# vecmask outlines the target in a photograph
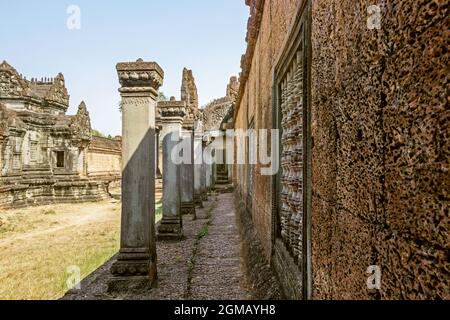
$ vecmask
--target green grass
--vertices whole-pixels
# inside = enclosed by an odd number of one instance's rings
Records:
[[[200,240],[209,234],[209,224],[207,223],[205,224],[204,224],[199,232],[196,237],[198,241],[199,240]]]
[[[155,218],[155,222],[157,222],[161,220],[162,218],[162,205],[163,204],[159,203],[157,204],[156,205]]]
[[[80,270],[82,279],[89,275],[116,254],[119,248],[120,220],[120,204],[111,205],[91,204],[87,208],[82,205],[72,205],[60,206],[52,212],[48,209],[36,208],[27,208],[25,214],[13,213],[8,212],[1,217],[0,230],[0,299],[5,300],[15,299],[22,300],[49,300],[61,298],[69,289],[67,281],[71,275],[68,271],[69,266],[77,266]],[[77,218],[91,217],[92,212],[98,212],[103,209],[97,220],[89,221],[79,225],[73,223]],[[161,218],[161,205],[156,207],[157,221]],[[66,227],[66,228],[54,231],[50,228]],[[50,232],[41,232],[50,229]]]

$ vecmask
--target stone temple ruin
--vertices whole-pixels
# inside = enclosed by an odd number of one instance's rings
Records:
[[[172,96],[169,101],[158,101],[156,109],[156,131],[157,149],[156,160],[157,166],[156,170],[157,176],[161,172],[164,202],[162,222],[158,228],[159,233],[158,237],[162,239],[182,238],[181,215],[186,214],[195,214],[195,206],[202,207],[202,203],[214,186],[217,180],[225,184],[229,182],[227,178],[219,179],[222,173],[226,173],[225,167],[214,160],[211,164],[202,163],[202,154],[206,147],[212,142],[215,137],[224,136],[221,125],[226,116],[232,112],[232,101],[236,98],[237,78],[232,78],[225,97],[214,101],[202,109],[199,109],[198,94],[192,70],[184,69],[182,74],[181,101]],[[165,149],[169,143],[166,139],[175,132],[177,136],[175,140],[183,141],[189,154],[183,154],[184,163],[179,168],[171,162],[169,155],[171,148]],[[167,217],[170,211],[173,217]],[[168,206],[169,201],[176,201]],[[178,192],[177,185],[181,186]]]
[[[34,79],[28,80],[19,74],[14,68],[4,61],[0,66],[0,208],[15,207],[56,202],[71,202],[99,200],[108,196],[109,188],[120,185],[121,167],[121,138],[109,139],[92,136],[90,119],[86,104],[82,101],[75,116],[65,115],[69,105],[69,95],[65,85],[64,76],[60,73],[54,78]]]
[[[117,175],[117,145],[122,144],[122,211],[120,252],[93,276],[108,283],[97,290],[126,294],[135,289],[140,294],[153,286],[158,277],[156,242],[168,240],[178,244],[184,238],[183,213],[196,217],[212,190],[227,191],[231,180],[235,198],[235,205],[224,210],[236,211],[242,241],[241,256],[251,287],[264,290],[265,298],[278,297],[269,282],[275,278],[281,296],[290,299],[449,299],[449,184],[448,39],[448,6],[445,2],[401,0],[392,0],[379,5],[383,24],[373,29],[366,20],[369,3],[334,0],[245,0],[250,9],[247,34],[247,49],[241,60],[240,78],[231,77],[225,96],[200,109],[193,71],[183,69],[181,100],[157,101],[164,78],[163,69],[155,62],[138,61],[117,63],[123,121],[123,140],[97,142],[90,134],[89,115],[83,102],[76,116],[66,116],[68,97],[62,74],[51,80],[27,81],[5,62],[0,65],[0,138],[1,155],[0,206],[17,205],[50,201],[74,201],[101,198]],[[246,163],[226,158],[229,139],[226,130],[270,132],[278,144],[261,143],[249,136],[235,136],[233,148],[242,148]],[[255,150],[265,144],[276,156],[276,173],[262,174],[268,165],[251,161]],[[155,225],[155,188],[163,184],[163,218]],[[204,157],[212,143],[218,141],[224,144],[211,151],[209,163]],[[109,161],[111,170],[106,170],[94,161]],[[173,274],[166,273],[168,288],[174,284]],[[380,286],[370,280],[378,274],[382,281]],[[175,163],[174,155],[184,160]],[[173,270],[167,263],[161,267]]]
[[[139,59],[135,62],[120,63],[116,66],[121,86],[119,90],[122,98],[123,126],[123,155],[121,248],[116,260],[111,267],[111,273],[115,276],[109,283],[109,291],[151,286],[156,278],[156,240],[181,240],[183,236],[183,222],[182,215],[191,214],[195,220],[196,207],[201,207],[216,183],[225,184],[229,182],[225,167],[218,168],[217,154],[212,151],[210,161],[205,161],[204,156],[206,148],[213,142],[215,137],[225,136],[223,122],[233,111],[232,104],[236,97],[237,79],[233,77],[228,87],[226,96],[209,104],[204,110],[199,109],[197,89],[192,71],[185,68],[182,75],[181,100],[172,97],[167,101],[156,101],[159,87],[163,84],[164,73],[157,63]],[[163,201],[163,219],[155,227],[155,184],[158,177],[162,177]],[[173,158],[174,153],[183,159],[178,164]],[[220,153],[224,150],[214,150]],[[175,149],[182,146],[181,150]],[[147,195],[144,200],[143,194]]]
[[[265,265],[275,274],[284,298],[296,299],[449,299],[448,220],[449,161],[447,71],[448,51],[445,29],[448,25],[446,2],[393,0],[378,6],[383,23],[376,29],[366,20],[368,5],[351,1],[245,0],[250,9],[247,34],[247,49],[241,60],[240,80],[232,78],[226,97],[212,102],[202,112],[195,109],[197,99],[191,73],[186,70],[183,75],[182,99],[159,103],[157,111],[161,127],[162,171],[166,184],[162,222],[154,231],[152,198],[139,201],[135,196],[142,189],[151,190],[154,171],[136,178],[133,168],[154,166],[154,150],[151,144],[139,144],[144,138],[154,139],[156,95],[163,78],[162,70],[156,63],[139,61],[118,65],[122,97],[130,117],[124,124],[124,133],[132,128],[133,134],[124,136],[124,146],[131,142],[135,153],[129,155],[130,181],[139,181],[124,189],[121,254],[111,270],[115,278],[110,287],[150,284],[156,279],[155,239],[179,239],[184,235],[180,212],[193,210],[192,202],[199,207],[213,184],[232,177],[239,223],[243,226],[243,258],[251,282],[264,288],[268,278],[258,268]],[[249,137],[235,137],[235,145],[244,150],[245,164],[234,162],[232,167],[206,164],[198,155],[229,128],[237,130],[275,133],[277,145],[266,145],[278,155],[276,173],[263,174],[266,164],[251,162],[254,150],[264,144]],[[170,163],[169,156],[181,139],[191,141],[194,160],[194,168]],[[372,269],[382,277],[382,286],[375,285],[367,280]],[[137,125],[133,119],[139,115],[151,121]],[[225,148],[219,148],[213,157],[217,158]]]
[[[1,170],[0,183],[0,207],[7,208],[61,202],[72,202],[101,200],[108,196],[111,188],[120,186],[122,169],[122,137],[111,139],[93,136],[89,113],[85,103],[81,102],[75,115],[66,115],[69,104],[69,96],[62,73],[53,78],[34,79],[28,80],[9,65],[5,60],[0,66],[0,166]],[[229,183],[226,167],[214,164],[208,165],[198,163],[204,149],[218,136],[224,136],[223,120],[232,113],[232,103],[235,98],[238,85],[236,76],[231,79],[226,96],[209,103],[203,110],[199,108],[197,89],[192,71],[185,68],[182,74],[181,99],[177,100],[172,96],[169,101],[160,101],[156,103],[155,116],[155,189],[161,192],[163,187],[164,161],[164,138],[175,130],[180,132],[180,138],[191,144],[191,163],[182,166],[180,170],[180,180],[185,187],[180,190],[180,210],[182,214],[195,214],[195,205],[201,206],[217,180],[224,184]],[[167,185],[174,180],[168,179],[165,186],[170,192],[174,189]],[[168,219],[164,219],[161,230],[165,228]]]

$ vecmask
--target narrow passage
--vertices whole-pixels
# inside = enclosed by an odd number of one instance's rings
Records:
[[[232,193],[224,193],[215,197],[214,204],[211,211],[210,222],[207,228],[207,233],[198,244],[195,265],[193,269],[190,294],[192,299],[204,300],[213,299],[225,300],[244,299],[251,299],[249,292],[245,288],[245,278],[241,264],[240,253],[240,240],[235,219],[235,211]]]
[[[111,294],[107,292],[107,283],[111,276],[109,269],[114,258],[81,282],[81,290],[73,290],[67,293],[63,299],[71,300],[78,299],[105,299],[164,300],[214,300],[227,299],[232,300],[253,298],[246,286],[246,282],[240,255],[240,239],[235,219],[234,197],[232,193],[211,194],[203,209],[197,209],[197,219],[193,221],[192,216],[183,216],[184,240],[176,242],[157,242],[158,266],[158,280],[154,289],[138,292],[132,292],[125,294]]]

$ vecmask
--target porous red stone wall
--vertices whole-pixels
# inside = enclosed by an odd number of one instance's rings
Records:
[[[314,138],[313,161],[313,206],[312,213],[314,298],[371,298],[396,299],[449,298],[449,193],[450,188],[449,161],[448,57],[449,22],[448,17],[448,1],[408,0],[390,0],[381,5],[381,30],[367,28],[367,8],[378,2],[346,0],[313,0],[312,13],[312,133]],[[366,286],[367,276],[366,271],[369,265],[378,265],[382,271],[382,283],[380,292],[369,292]]]
[[[311,95],[313,147],[312,154],[312,248],[313,299],[403,299],[450,298],[449,227],[450,154],[448,92],[449,39],[448,0],[391,0],[378,2],[369,0],[316,0],[312,2],[312,34]],[[250,120],[254,118],[255,128],[272,128],[272,85],[273,69],[281,52],[300,1],[277,0],[247,1],[253,10],[248,33],[249,48],[242,61],[243,68],[237,105],[235,109],[235,127],[246,129]],[[271,253],[271,214],[272,192],[271,179],[260,175],[260,167],[256,165],[253,182],[254,188],[252,219],[269,261]],[[378,265],[382,272],[381,290],[371,291],[367,289],[367,267]],[[381,10],[381,28],[370,30],[367,24],[369,6],[378,4]],[[242,170],[243,180],[235,165],[234,182],[245,200],[247,167]]]
[[[254,129],[272,129],[272,87],[273,69],[277,58],[280,54],[292,20],[296,13],[296,9],[301,0],[255,0],[246,2],[250,6],[252,15],[249,22],[249,28],[247,36],[248,48],[246,55],[242,58],[242,65],[241,84],[240,93],[235,111],[235,128],[246,129],[252,119],[254,123]],[[272,177],[261,175],[261,167],[257,164],[254,168],[252,211],[253,222],[261,241],[268,259],[270,258],[272,248],[271,233],[272,189],[271,185]],[[243,179],[239,178],[238,166],[235,166],[234,175],[234,180],[238,190],[242,190],[246,195],[247,187],[247,165],[243,169]]]

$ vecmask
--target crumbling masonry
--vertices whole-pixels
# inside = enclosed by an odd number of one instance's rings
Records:
[[[120,185],[121,165],[121,138],[111,139],[92,137],[89,113],[84,102],[80,104],[76,115],[72,116],[65,115],[70,101],[62,73],[53,78],[35,79],[27,80],[5,61],[0,66],[0,208],[7,208],[58,202],[72,202],[99,200],[108,196],[109,188]]]

